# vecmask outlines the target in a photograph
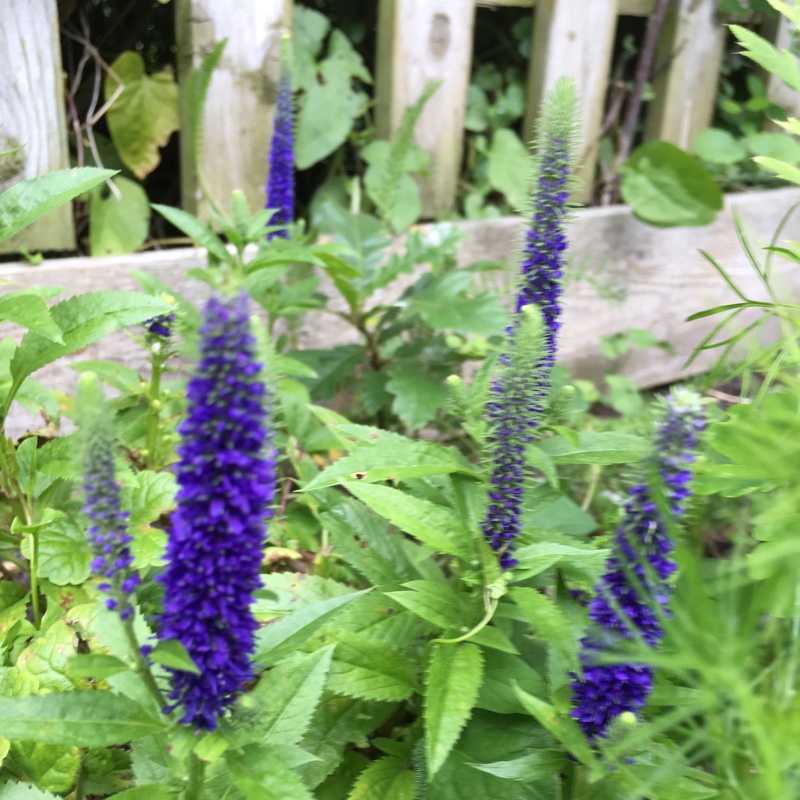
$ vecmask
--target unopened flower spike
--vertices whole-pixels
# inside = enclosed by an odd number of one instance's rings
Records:
[[[573,82],[561,78],[545,99],[539,119],[535,163],[532,220],[527,238],[515,302],[514,318],[507,332],[506,351],[500,360],[504,370],[493,386],[487,407],[490,425],[491,472],[488,510],[482,526],[483,535],[495,551],[499,551],[501,567],[509,568],[517,563],[512,554],[521,530],[521,513],[524,482],[525,445],[533,438],[533,431],[540,423],[549,390],[550,372],[555,360],[556,340],[561,310],[559,302],[564,267],[566,242],[563,225],[568,209],[568,182],[576,142],[577,95]]]
[[[603,651],[618,649],[624,641],[640,641],[651,647],[656,647],[663,636],[662,618],[669,616],[670,577],[677,567],[671,556],[673,546],[650,487],[644,483],[630,489],[622,521],[615,533],[611,556],[589,607],[590,631],[581,643],[582,677],[573,675],[572,690],[575,707],[572,713],[589,739],[605,738],[612,722],[622,714],[637,712],[646,702],[653,687],[653,668],[647,665],[634,663],[604,664],[598,662]],[[666,507],[673,518],[679,518],[685,511],[698,443],[698,435],[705,425],[701,397],[690,390],[677,388],[662,401],[657,416],[654,453],[648,466],[657,471],[663,484]]]
[[[548,390],[547,378],[540,369],[533,368],[541,355],[543,343],[543,316],[535,306],[523,306],[513,338],[509,337],[507,345],[511,349],[503,356],[500,373],[492,386],[487,406],[490,428],[491,472],[489,494],[489,503],[482,527],[484,537],[493,549],[500,553],[500,564],[505,569],[517,564],[512,554],[521,530],[521,517],[526,444],[533,438],[533,430],[539,423],[543,414]]]
[[[99,578],[98,588],[106,595],[105,604],[109,610],[118,611],[122,619],[129,619],[133,614],[131,598],[139,582],[139,575],[130,569],[133,561],[129,546],[132,539],[127,530],[128,513],[121,511],[120,488],[115,477],[114,454],[115,441],[111,419],[107,410],[100,381],[93,372],[82,374],[78,385],[77,400],[80,426],[83,438],[83,468],[85,501],[84,510],[91,522],[88,531],[88,540],[94,555],[91,565],[92,573]]]
[[[294,120],[292,91],[291,58],[291,43],[288,35],[284,35],[281,56],[281,68],[277,90],[276,103],[268,166],[269,171],[266,189],[266,208],[276,210],[271,219],[270,225],[288,226],[294,218]],[[287,238],[289,234],[285,226],[268,233],[267,238],[281,237]]]
[[[255,358],[256,344],[250,328],[246,295],[230,298],[213,297],[207,302],[200,334],[200,362],[187,388],[188,404],[187,417],[180,427],[177,506],[173,515],[164,571],[164,609],[160,619],[159,638],[179,640],[199,669],[199,674],[172,669],[169,711],[182,706],[182,722],[211,731],[236,694],[253,675],[250,657],[253,651],[256,622],[251,609],[254,593],[259,587],[266,522],[276,489],[276,459],[269,413],[273,398],[262,381],[262,366]]]
[[[567,238],[563,227],[569,211],[570,170],[573,166],[577,141],[578,97],[574,84],[569,78],[560,78],[545,98],[539,117],[535,148],[531,225],[527,233],[516,301],[516,312],[526,305],[534,304],[541,310],[545,327],[545,350],[541,357],[543,366],[548,369],[554,365],[557,343],[557,334],[560,327],[562,282],[566,263]]]

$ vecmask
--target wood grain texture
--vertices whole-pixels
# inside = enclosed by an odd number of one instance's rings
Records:
[[[581,165],[578,172],[580,187],[575,193],[575,200],[582,201],[591,195],[597,157],[598,134],[602,121],[618,13],[617,0],[607,0],[601,3],[577,4],[572,0],[538,0],[534,17],[532,54],[529,66],[526,111],[523,130],[528,139],[532,139],[541,103],[546,94],[561,76],[569,76],[574,80],[580,100],[579,139],[579,150]]]
[[[737,208],[757,252],[770,240],[780,219],[793,204],[800,202],[800,188],[728,195],[725,209],[713,224],[702,228],[655,229],[636,220],[625,205],[577,211],[570,225],[570,280],[565,292],[563,325],[560,334],[559,361],[571,368],[576,376],[598,380],[610,369],[633,378],[641,387],[665,384],[707,369],[717,357],[713,351],[700,358],[687,373],[681,366],[715,323],[714,317],[686,324],[685,318],[695,312],[736,299],[698,251],[702,248],[711,254],[752,299],[764,299],[765,293],[739,245],[732,224],[731,209]],[[67,294],[104,289],[137,289],[128,271],[132,266],[151,273],[199,305],[207,295],[207,285],[184,277],[187,270],[205,263],[204,252],[192,248],[119,257],[50,259],[35,267],[16,263],[0,265],[0,279],[16,281],[20,286],[58,285],[67,287]],[[498,280],[498,288],[506,292],[516,277],[526,221],[510,217],[493,220],[454,223],[466,234],[458,252],[461,266],[481,260],[497,260],[508,267]],[[85,351],[39,371],[35,377],[50,387],[72,392],[78,375],[66,365],[79,359],[112,358],[144,371],[146,355],[125,333],[116,333],[89,347]],[[301,348],[324,348],[359,341],[358,334],[331,313],[315,312],[306,315],[299,336]],[[613,364],[602,354],[598,338],[634,327],[647,329],[674,346],[674,356],[659,350],[635,351]],[[775,262],[776,282],[788,300],[800,297],[800,272]],[[381,301],[392,302],[416,277],[405,274],[383,292]],[[14,434],[38,424],[14,405],[10,430]],[[621,287],[625,297],[618,303],[599,297],[597,285]],[[330,299],[329,309],[344,309],[343,302],[323,275],[320,288]],[[783,231],[785,240],[800,240],[800,216],[796,215]],[[9,325],[2,325],[0,337],[20,333]],[[401,238],[393,246],[402,247]]]
[[[280,68],[280,37],[291,25],[291,0],[176,0],[176,24],[179,78],[181,87],[181,128],[186,129],[188,116],[184,91],[188,74],[221,38],[229,37],[219,65],[212,77],[205,108],[202,164],[213,194],[223,208],[229,208],[231,192],[235,189],[243,190],[252,208],[262,207],[265,201],[264,190],[277,84]],[[184,146],[181,153],[182,203],[185,209],[206,214],[205,203],[199,191],[196,170],[190,148]]]
[[[429,81],[443,81],[424,109],[415,129],[414,142],[432,155],[427,168],[429,175],[420,179],[423,216],[438,217],[448,212],[454,205],[462,152],[464,119],[471,66],[475,0],[380,0],[376,84],[376,122],[379,137],[389,138],[396,129],[406,108],[415,102]]]
[[[67,134],[64,109],[63,86],[56,0],[3,0],[0,19],[0,95],[0,152],[22,145],[22,149],[13,155],[0,158],[0,192],[23,179],[37,177],[47,172],[68,168]],[[74,249],[75,241],[71,204],[67,204],[0,245],[0,252],[17,252],[23,247],[33,250],[57,251]]]
[[[649,103],[644,136],[649,140],[664,140],[690,151],[695,137],[710,125],[715,107],[720,68],[726,34],[726,30],[717,15],[718,0],[673,0],[669,5],[656,56],[653,85],[655,96]]]
[[[619,15],[642,16],[648,16],[652,11],[654,6],[655,0],[619,0]],[[497,7],[523,7],[532,8],[537,5],[536,0],[476,0],[476,6]]]

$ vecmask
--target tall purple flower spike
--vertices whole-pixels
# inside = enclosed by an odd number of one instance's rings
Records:
[[[492,463],[488,510],[482,526],[483,537],[499,555],[501,567],[507,569],[517,564],[513,552],[520,533],[526,444],[532,440],[545,409],[556,352],[561,310],[560,299],[567,241],[563,225],[568,212],[568,179],[573,156],[576,120],[577,95],[573,82],[562,78],[546,98],[540,117],[531,227],[528,232],[517,290],[514,321],[507,331],[506,353],[500,358],[504,369],[494,384],[487,408],[491,426],[489,435]],[[534,341],[521,342],[523,310],[536,308],[541,321]]]
[[[671,556],[673,546],[648,485],[637,485],[630,490],[622,521],[615,533],[612,553],[589,608],[590,632],[581,642],[582,678],[574,675],[571,685],[575,707],[571,713],[589,739],[605,738],[610,723],[623,712],[636,712],[644,706],[652,690],[654,673],[652,667],[637,663],[600,664],[597,657],[605,650],[612,649],[623,641],[637,639],[655,648],[663,636],[662,618],[669,616],[668,603],[671,591],[668,580],[677,567]],[[654,461],[664,485],[665,498],[671,515],[678,519],[684,512],[692,473],[690,467],[695,458],[699,433],[705,426],[699,395],[679,388],[666,398],[657,423]]]
[[[178,430],[182,437],[177,474],[179,489],[166,554],[167,565],[162,578],[164,585],[164,609],[160,619],[159,638],[180,640],[199,669],[199,674],[172,669],[169,712],[180,705],[184,712],[182,722],[207,730],[214,730],[221,715],[253,673],[249,656],[253,652],[256,623],[251,608],[254,593],[259,587],[266,524],[276,487],[276,458],[267,407],[271,400],[260,378],[261,366],[255,359],[255,341],[249,330],[248,301],[244,295],[233,299],[211,298],[205,307],[198,368],[188,387],[188,414]]]
[[[277,209],[273,215],[269,225],[288,226],[294,219],[294,122],[292,102],[292,81],[290,71],[284,62],[279,79],[274,124],[269,157],[269,171],[266,189],[266,208]],[[288,238],[286,227],[268,233],[268,238],[280,237]]]

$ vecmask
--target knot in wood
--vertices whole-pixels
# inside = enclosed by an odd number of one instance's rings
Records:
[[[443,13],[438,13],[433,16],[429,37],[429,45],[431,54],[437,58],[442,58],[448,50],[451,39],[451,24],[450,17]]]

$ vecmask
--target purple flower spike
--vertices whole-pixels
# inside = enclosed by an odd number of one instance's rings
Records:
[[[102,387],[94,373],[85,373],[81,378],[78,388],[79,419],[84,438],[83,461],[85,512],[91,521],[86,535],[94,555],[90,565],[92,573],[102,579],[97,588],[108,596],[104,603],[109,610],[118,610],[123,619],[131,618],[133,611],[130,598],[139,582],[138,574],[129,572],[133,561],[129,546],[132,538],[127,531],[128,513],[121,510],[119,486],[116,479],[113,451],[114,437],[110,416],[105,406]]]
[[[668,602],[671,592],[668,580],[677,567],[671,556],[673,546],[650,489],[646,484],[630,488],[622,522],[615,532],[612,553],[589,608],[589,618],[593,624],[581,643],[582,679],[574,674],[571,685],[575,707],[571,713],[590,740],[606,737],[609,724],[623,712],[636,712],[646,703],[653,686],[653,668],[639,663],[598,664],[598,654],[617,648],[626,640],[638,640],[655,648],[663,636],[662,618],[669,616]],[[678,389],[665,398],[656,426],[655,454],[651,460],[663,482],[666,503],[673,518],[678,518],[684,513],[692,474],[690,467],[695,459],[699,433],[705,425],[699,396],[689,390]]]
[[[294,123],[292,101],[292,81],[290,71],[284,62],[279,79],[273,130],[269,158],[269,172],[266,190],[266,208],[277,209],[269,224],[288,226],[294,219]],[[268,233],[268,240],[277,236],[288,238],[288,233],[285,227]]]
[[[256,622],[251,609],[254,591],[259,588],[265,529],[276,487],[276,454],[272,446],[273,433],[268,423],[269,396],[260,378],[261,366],[255,359],[255,342],[249,328],[247,297],[243,295],[234,299],[211,298],[206,305],[201,333],[200,362],[188,386],[188,413],[178,432],[182,435],[177,472],[179,488],[166,555],[167,565],[162,578],[165,591],[159,638],[180,640],[199,669],[199,674],[172,669],[168,712],[179,706],[185,711],[181,721],[200,729],[215,730],[218,719],[253,673],[249,657],[253,650]]]

